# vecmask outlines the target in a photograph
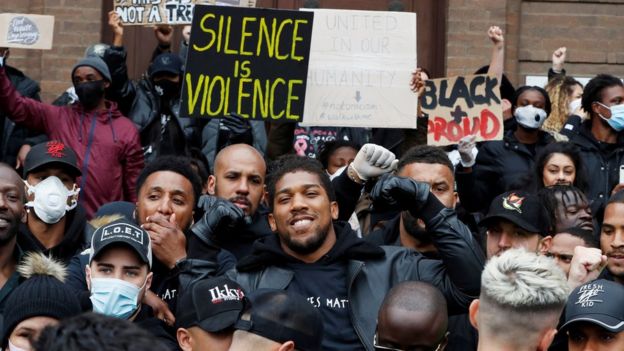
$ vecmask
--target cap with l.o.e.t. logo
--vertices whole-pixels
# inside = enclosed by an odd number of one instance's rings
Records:
[[[94,232],[91,243],[91,247],[89,261],[90,262],[105,248],[112,244],[125,244],[134,250],[139,256],[141,260],[148,264],[151,269],[152,265],[152,253],[150,239],[149,235],[146,231],[127,219],[123,218],[100,227]]]

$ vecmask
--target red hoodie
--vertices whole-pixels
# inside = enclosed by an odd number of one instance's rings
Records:
[[[80,200],[86,210],[88,219],[92,217],[95,212],[101,205],[114,201],[136,201],[135,187],[137,178],[144,165],[138,132],[134,124],[119,112],[114,102],[106,101],[107,109],[84,114],[81,103],[76,103],[70,106],[54,106],[21,96],[14,88],[7,77],[4,68],[0,68],[0,110],[5,113],[15,122],[20,123],[34,131],[43,132],[52,140],[62,141],[76,152],[79,167],[84,175],[77,180],[77,184],[81,187]]]

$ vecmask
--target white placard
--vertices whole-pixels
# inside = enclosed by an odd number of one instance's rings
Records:
[[[416,13],[402,12],[362,11],[315,9],[309,68],[306,92],[303,126],[334,126],[390,128],[416,128],[417,97],[410,89],[409,85],[411,74],[416,68]]]

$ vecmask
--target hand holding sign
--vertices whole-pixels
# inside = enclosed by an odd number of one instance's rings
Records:
[[[424,93],[425,85],[423,78],[423,74],[422,68],[417,68],[417,70],[412,73],[412,78],[410,82],[410,87],[413,92],[418,94],[419,98]]]

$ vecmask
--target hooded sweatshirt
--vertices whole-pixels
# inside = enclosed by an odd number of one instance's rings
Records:
[[[85,112],[80,102],[69,106],[54,106],[21,96],[12,85],[7,77],[5,68],[0,68],[0,112],[7,113],[14,122],[20,123],[34,131],[46,133],[49,138],[61,141],[72,148],[77,153],[78,165],[83,174],[77,181],[81,189],[79,202],[85,207],[87,218],[91,218],[97,209],[105,203],[122,200],[136,202],[135,186],[137,178],[144,165],[139,136],[134,124],[119,112],[114,102],[106,101],[106,108],[98,111]]]
[[[294,277],[285,291],[305,296],[312,305],[319,309],[323,317],[324,331],[322,346],[322,350],[364,350],[351,321],[347,285],[347,266],[350,259],[362,260],[383,258],[385,254],[383,250],[377,246],[358,239],[348,224],[336,222],[334,226],[337,238],[335,244],[327,254],[314,263],[305,263],[285,253],[282,249],[277,235],[270,236],[260,239],[254,244],[253,253],[240,261],[237,267],[239,272],[252,271],[268,266],[278,266],[294,272]]]
[[[47,256],[51,256],[67,265],[68,265],[72,257],[80,253],[86,246],[84,233],[86,224],[85,210],[79,204],[76,208],[66,213],[65,232],[62,241],[57,245],[49,249],[45,247],[29,229],[28,224],[20,224],[20,228],[17,237],[18,246],[25,252],[41,252]]]

